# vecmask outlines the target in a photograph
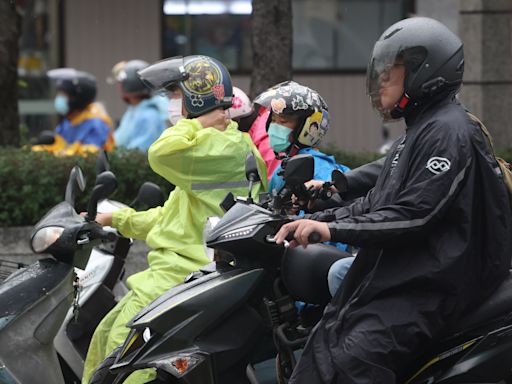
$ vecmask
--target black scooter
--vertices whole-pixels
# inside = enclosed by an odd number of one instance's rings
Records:
[[[286,189],[261,203],[255,203],[252,198],[235,200],[229,195],[222,204],[228,212],[209,232],[206,244],[224,255],[216,255],[221,259],[190,275],[184,284],[171,289],[148,306],[128,323],[131,331],[124,344],[108,356],[92,378],[91,383],[121,383],[133,371],[151,367],[157,370],[157,379],[152,383],[258,383],[252,365],[277,353],[276,372],[279,383],[286,383],[295,364],[294,351],[302,347],[330,297],[325,276],[331,264],[344,254],[333,247],[317,244],[304,248],[285,249],[274,244],[273,236],[282,225],[291,219],[284,213],[289,206],[292,193],[298,196],[304,192],[303,183],[312,177],[313,159],[306,156],[296,156],[288,161],[284,173]],[[418,367],[410,367],[413,373],[407,383],[443,383],[496,382],[510,379],[512,362],[512,278],[508,278],[497,291],[480,308],[469,314],[455,329],[447,331],[448,337],[439,343],[431,355],[418,358]],[[294,304],[296,299],[310,304],[299,312]],[[255,181],[254,167],[248,166],[248,180]],[[275,343],[268,343],[270,337]]]

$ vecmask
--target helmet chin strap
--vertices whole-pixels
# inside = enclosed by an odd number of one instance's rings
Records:
[[[396,119],[404,116],[404,112],[406,108],[410,101],[410,97],[405,93],[404,93],[401,98],[391,111],[390,114],[392,118]]]

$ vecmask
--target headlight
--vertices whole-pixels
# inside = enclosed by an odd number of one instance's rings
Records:
[[[149,327],[147,327],[143,332],[143,338],[144,342],[147,342],[151,337],[151,331]]]
[[[226,240],[235,238],[239,237],[243,237],[248,235],[250,234],[256,229],[257,225],[251,225],[227,232],[219,236],[219,240]]]
[[[205,253],[210,261],[213,261],[214,257],[214,251],[213,249],[206,246],[206,240],[211,232],[222,218],[216,216],[212,216],[207,219],[203,232],[203,242],[205,250]]]
[[[32,239],[31,246],[35,253],[42,253],[56,241],[59,239],[64,229],[63,227],[50,226],[42,228],[36,232]]]
[[[198,365],[205,360],[205,356],[201,354],[196,351],[182,351],[175,354],[169,355],[162,358],[151,363],[151,366],[161,369],[171,374],[177,378],[180,378],[189,372]]]

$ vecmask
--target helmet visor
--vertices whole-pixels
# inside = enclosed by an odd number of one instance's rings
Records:
[[[399,49],[394,49],[388,45],[382,45],[377,41],[367,70],[367,94],[369,95],[373,108],[386,120],[391,120],[391,112],[402,96],[404,92],[405,68],[404,62]]]
[[[163,60],[149,66],[137,72],[138,75],[144,84],[154,91],[163,91],[167,88],[187,79],[189,75],[185,70],[184,61],[183,57],[175,57]]]

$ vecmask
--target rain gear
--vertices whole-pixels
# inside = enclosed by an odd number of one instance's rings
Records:
[[[36,145],[31,148],[35,151],[48,151],[58,155],[68,156],[77,155],[83,155],[90,152],[97,152],[100,148],[108,151],[112,150],[114,146],[114,141],[112,133],[112,121],[101,104],[96,102],[89,104],[84,110],[72,112],[65,117],[56,128],[55,133],[55,143],[48,145]]]
[[[248,135],[238,131],[236,122],[231,122],[224,132],[211,128],[203,128],[197,119],[182,119],[174,126],[165,130],[161,136],[149,149],[148,156],[150,165],[154,171],[176,186],[163,206],[140,212],[128,208],[117,211],[113,214],[113,226],[125,236],[146,241],[151,250],[148,255],[149,268],[128,278],[127,283],[131,291],[98,325],[90,345],[84,369],[83,383],[87,383],[93,371],[109,352],[124,342],[129,329],[124,325],[144,307],[171,287],[183,282],[187,275],[208,263],[202,238],[204,225],[208,216],[220,216],[224,213],[218,205],[229,191],[236,196],[246,196],[248,192],[245,171],[246,156],[251,152],[256,155],[262,183],[257,185],[253,192],[263,191],[266,186],[266,175],[264,162]],[[133,373],[126,382],[141,383],[152,375],[145,370]]]
[[[335,158],[332,156],[327,155],[313,148],[301,148],[296,154],[307,154],[314,157],[314,175],[313,179],[316,180],[330,181],[332,171],[336,169],[346,172],[351,169],[341,164],[337,164]],[[275,189],[279,192],[285,185],[284,179],[277,173],[283,168],[279,165],[273,173],[269,183],[269,192]]]
[[[471,121],[462,107],[451,97],[444,97],[408,115],[406,133],[393,146],[387,157],[374,189],[365,197],[350,206],[333,210],[337,220],[328,224],[332,239],[362,246],[342,286],[326,309],[323,317],[312,333],[289,384],[342,383],[400,383],[412,373],[407,370],[414,366],[414,358],[440,336],[443,328],[459,320],[467,310],[474,308],[493,292],[508,274],[512,250],[512,225],[509,198],[499,170],[479,127]]]
[[[120,147],[124,147],[128,149],[137,149],[146,152],[151,144],[158,138],[165,128],[165,122],[166,118],[162,118],[158,101],[156,99],[162,99],[162,96],[153,96],[155,97],[141,100],[139,104],[135,105],[130,105],[122,117],[119,125],[114,134],[116,146]]]
[[[266,124],[271,110],[261,107],[259,113],[248,132],[263,158],[267,167],[268,179],[270,180],[274,172],[281,162],[281,160],[276,159],[276,155],[270,145],[270,143],[266,128]]]

